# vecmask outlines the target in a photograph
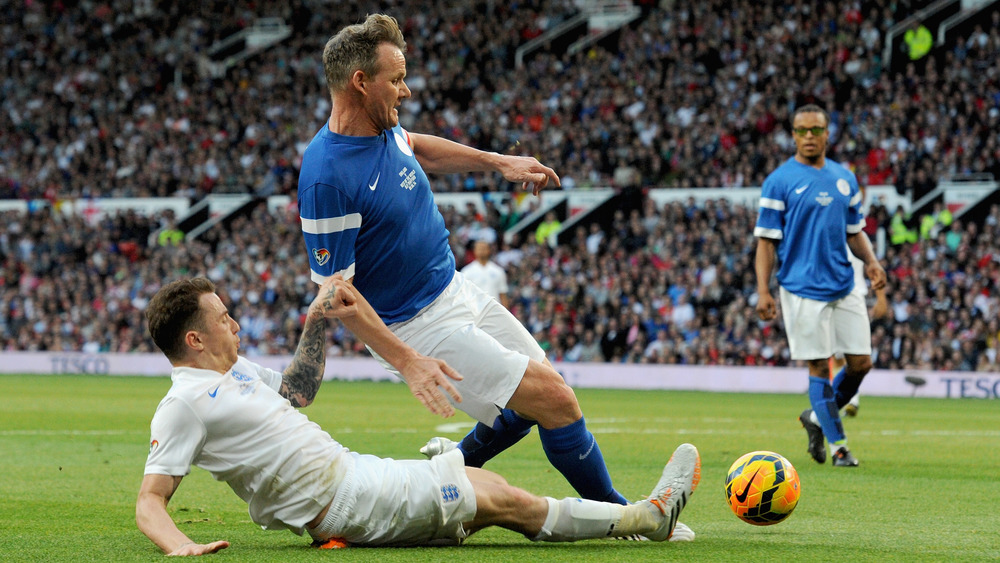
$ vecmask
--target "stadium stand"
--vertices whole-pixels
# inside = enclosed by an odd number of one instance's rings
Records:
[[[118,1],[99,3],[0,3],[0,45],[5,55],[0,91],[0,199],[39,201],[29,212],[4,211],[0,228],[0,342],[5,350],[150,351],[140,310],[160,284],[179,275],[203,274],[223,283],[248,354],[288,354],[313,288],[302,269],[301,242],[295,217],[258,206],[192,240],[162,246],[148,238],[176,219],[165,213],[84,217],[60,212],[63,202],[86,198],[183,196],[195,201],[214,193],[294,194],[299,154],[330,110],[318,55],[330,32],[370,11],[368,4],[295,3]],[[985,11],[970,30],[934,47],[924,66],[910,65],[895,74],[883,65],[886,38],[894,24],[921,13],[929,2],[794,3],[730,1],[643,3],[643,18],[574,55],[542,48],[514,69],[516,48],[573,17],[580,9],[569,1],[444,3],[429,1],[386,4],[405,26],[413,97],[402,109],[403,126],[498,151],[517,145],[560,171],[566,188],[755,187],[792,149],[786,125],[791,107],[812,100],[832,109],[831,157],[853,166],[863,184],[892,184],[915,200],[932,191],[939,178],[1000,177],[1000,10]],[[588,244],[589,225],[570,243],[551,248],[524,238],[500,250],[510,279],[512,308],[555,360],[784,366],[788,361],[781,324],[760,324],[753,313],[752,228],[755,210],[718,201],[658,207],[647,198],[640,209],[622,209]],[[1000,214],[995,205],[976,219],[957,219],[930,238],[887,247],[883,262],[889,274],[893,316],[874,329],[875,366],[997,371]],[[294,32],[285,41],[251,54],[218,78],[204,72],[204,61],[218,41],[267,17],[281,18]],[[469,239],[486,227],[500,234],[513,223],[505,213],[444,210],[460,264]],[[433,178],[435,191],[508,191],[512,188],[493,176]],[[331,336],[332,355],[364,355],[366,351],[343,329]],[[891,212],[876,205],[868,211],[875,229],[890,230]]]

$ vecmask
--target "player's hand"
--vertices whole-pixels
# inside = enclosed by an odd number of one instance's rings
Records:
[[[866,266],[865,271],[866,275],[870,281],[872,290],[877,291],[884,289],[886,285],[886,274],[881,265],[877,261],[873,261],[872,263]]]
[[[357,315],[357,301],[350,285],[341,275],[337,274],[327,279],[320,287],[317,295],[310,306],[310,314],[319,315],[326,318],[342,318]]]
[[[231,545],[228,541],[222,540],[206,544],[188,543],[181,546],[174,551],[166,555],[168,556],[196,556],[214,553]]]
[[[400,372],[411,392],[425,407],[433,413],[447,418],[454,414],[454,409],[444,393],[448,393],[455,402],[462,402],[461,395],[449,380],[463,380],[462,376],[444,361],[420,355],[417,359],[409,361]]]
[[[777,313],[777,308],[776,303],[770,293],[762,293],[758,295],[758,301],[756,307],[756,311],[762,321],[769,321],[775,318]]]
[[[561,180],[552,168],[542,165],[536,158],[527,156],[503,156],[500,171],[506,180],[513,182],[521,182],[523,190],[529,190],[536,196],[547,186],[550,180],[557,186],[561,186]]]

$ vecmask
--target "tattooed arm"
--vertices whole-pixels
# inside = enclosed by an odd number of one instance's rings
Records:
[[[325,371],[326,337],[326,318],[345,318],[357,314],[357,304],[354,291],[339,275],[328,279],[320,288],[318,293],[309,308],[299,343],[290,365],[284,370],[280,394],[289,400],[292,406],[297,408],[307,406],[312,403],[318,391]]]

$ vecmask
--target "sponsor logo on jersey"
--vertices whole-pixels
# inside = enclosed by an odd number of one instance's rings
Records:
[[[800,194],[806,190],[809,186],[810,185],[806,184],[794,190],[795,194]]]
[[[312,251],[313,256],[319,266],[323,266],[328,262],[330,258],[330,254],[328,250],[324,248],[317,249],[313,248]]]
[[[816,201],[821,205],[825,207],[832,203],[833,199],[829,194],[830,193],[823,191],[825,192],[820,192],[818,196],[816,197]]]
[[[374,182],[368,186],[371,191],[375,191],[377,185],[380,178],[380,172],[379,172]]]
[[[405,189],[412,190],[415,186],[417,181],[416,178],[416,174],[415,170],[411,170],[407,167],[403,167],[398,174],[403,179],[399,186]]]
[[[157,450],[159,444],[157,440],[153,439],[150,444],[149,451],[150,455],[151,454]]]
[[[209,397],[214,398],[215,398],[218,392],[220,385],[217,385],[213,390],[208,392]]]
[[[454,484],[447,484],[441,487],[442,497],[445,503],[453,502],[458,501],[461,495],[459,488]]]

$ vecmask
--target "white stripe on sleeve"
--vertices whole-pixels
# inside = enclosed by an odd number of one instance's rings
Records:
[[[353,278],[355,274],[355,263],[352,263],[351,265],[344,269],[333,274],[333,275],[340,274],[345,280],[349,280]],[[311,279],[320,286],[330,277],[319,273],[314,270],[311,270]]]
[[[301,216],[302,232],[310,234],[329,234],[343,231],[349,229],[355,229],[360,228],[362,220],[360,213],[354,213],[339,217],[316,219],[308,219]]]
[[[777,211],[785,211],[785,205],[784,201],[776,199],[770,198],[766,198],[762,197],[759,201],[760,207],[770,209]]]
[[[760,238],[776,239],[779,240],[783,239],[783,232],[779,229],[772,229],[760,227],[755,227],[753,235]]]

